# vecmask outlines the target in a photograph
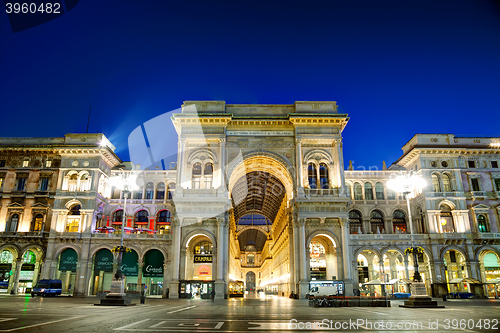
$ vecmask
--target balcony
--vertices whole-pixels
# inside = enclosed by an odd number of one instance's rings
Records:
[[[170,240],[172,235],[168,234],[164,234],[142,233],[125,233],[124,236],[125,239],[155,239]],[[118,232],[114,232],[116,233],[92,233],[91,236],[92,238],[101,239],[114,239],[119,240],[121,236],[122,235]]]
[[[314,197],[328,197],[326,196],[335,197],[339,197],[340,193],[339,189],[337,188],[334,188],[330,189],[304,189],[304,193],[307,198]]]
[[[9,237],[14,238],[25,238],[29,237],[34,238],[40,238],[47,237],[49,233],[47,232],[37,231],[35,232],[0,232],[0,238],[5,238]]]

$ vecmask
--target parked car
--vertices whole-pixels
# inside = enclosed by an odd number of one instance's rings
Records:
[[[43,279],[39,281],[38,281],[37,285],[32,289],[31,296],[34,297],[35,295],[44,296],[48,295],[47,296],[51,295],[54,296],[61,295],[62,291],[62,281],[60,280],[55,280]]]

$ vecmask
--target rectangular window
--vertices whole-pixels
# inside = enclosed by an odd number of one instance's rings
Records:
[[[456,257],[455,250],[454,252],[453,250],[449,252],[450,258],[451,263],[456,263]]]
[[[492,168],[498,168],[498,161],[492,161],[491,164],[492,164]]]
[[[45,164],[46,168],[50,168],[51,166],[52,161],[49,160],[45,162],[47,163]]]
[[[17,183],[16,190],[19,191],[24,191],[25,189],[26,182],[26,178],[19,178],[17,179]]]
[[[139,191],[134,191],[134,199],[142,199],[142,190],[137,190]]]
[[[28,167],[29,165],[29,161],[28,160],[24,160],[22,166],[24,167]]]
[[[6,161],[4,160],[0,160],[0,167],[5,167]]]
[[[500,178],[495,178],[494,180],[496,191],[500,191]],[[1,187],[1,178],[0,180],[0,189]]]
[[[479,180],[480,179],[475,178],[473,178],[471,179],[472,191],[480,191]]]
[[[389,189],[387,189],[387,199],[390,200],[395,200],[395,192],[393,190]]]
[[[146,199],[149,199],[147,200],[153,199],[153,192],[154,194],[153,190],[149,190],[147,191],[146,192]]]
[[[48,191],[49,185],[49,178],[41,178],[40,183],[40,191]]]
[[[473,161],[468,161],[468,167],[471,168],[475,168],[475,162]]]
[[[164,199],[165,197],[165,191],[162,191],[158,190],[157,192],[156,199]]]

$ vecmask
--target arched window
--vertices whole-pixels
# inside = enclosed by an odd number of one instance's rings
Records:
[[[363,200],[362,188],[360,183],[355,183],[354,186],[354,199],[357,200]]]
[[[327,189],[329,188],[329,184],[328,169],[327,165],[323,163],[321,163],[319,168],[320,174],[320,185],[321,189]]]
[[[123,217],[123,210],[120,209],[115,211],[112,216],[112,222],[120,222],[121,224]]]
[[[317,189],[317,179],[316,168],[315,164],[311,163],[309,163],[308,168],[308,173],[309,187],[312,189]]]
[[[406,233],[407,230],[407,226],[404,212],[403,212],[399,210],[395,210],[393,214],[393,230],[395,234]]]
[[[173,199],[176,185],[174,184],[176,183],[170,183],[168,186],[168,199],[171,200]]]
[[[387,199],[390,200],[395,200],[395,191],[391,189],[388,186],[387,189]]]
[[[382,183],[378,182],[377,182],[375,186],[376,198],[378,200],[384,200],[384,188]]]
[[[145,199],[150,200],[152,200],[154,197],[154,184],[151,182],[150,182],[146,184],[145,191]]]
[[[450,176],[446,173],[442,175],[443,188],[444,192],[451,192],[452,190],[450,178]]]
[[[347,189],[347,196],[352,199],[352,189],[351,185],[347,184],[346,183]]]
[[[75,205],[71,206],[70,210],[69,215],[74,215],[72,216],[80,215],[80,211],[81,207],[79,204],[73,204]]]
[[[19,215],[17,214],[12,214],[10,218],[9,223],[6,224],[6,232],[16,232],[17,230],[19,219]]]
[[[162,210],[158,213],[157,217],[156,230],[161,234],[169,234],[170,232],[171,215],[170,211],[166,210]]]
[[[486,218],[483,214],[479,214],[477,217],[478,227],[478,231],[482,233],[484,232],[488,232],[488,230]]]
[[[89,174],[85,173],[82,175],[81,175],[79,187],[80,188],[79,191],[89,191],[91,186],[90,178]]]
[[[199,189],[201,184],[200,185],[201,181],[202,169],[201,163],[196,163],[193,165],[192,174],[192,188],[195,189]]]
[[[365,199],[368,200],[373,200],[373,191],[372,184],[368,182],[366,182],[365,185]]]
[[[33,219],[31,226],[30,231],[35,232],[42,231],[43,215],[41,214],[36,214]]]
[[[371,231],[373,234],[377,234],[384,233],[385,230],[383,216],[381,212],[376,210],[374,210],[370,215],[370,223]]]
[[[165,183],[162,182],[157,185],[156,194],[156,199],[163,200],[165,197]]]
[[[139,200],[142,199],[143,195],[143,187],[139,187],[137,190],[133,191],[133,199]]]
[[[252,265],[255,263],[255,255],[253,254],[248,254],[247,257],[247,264]]]
[[[213,250],[213,246],[212,246],[211,242],[206,241],[202,241],[198,243],[197,243],[194,248],[194,254],[203,255],[207,255],[212,254]]]
[[[425,215],[422,211],[421,207],[417,207],[416,214],[417,233],[425,233]]]
[[[145,210],[139,210],[135,215],[134,223],[147,223],[148,221],[148,212]]]
[[[454,223],[451,208],[447,205],[441,205],[440,208],[440,221],[442,232],[445,233],[455,232]]]
[[[362,219],[361,214],[357,211],[353,210],[349,212],[349,219],[350,233],[353,234],[361,234],[363,230],[362,225]]]
[[[204,177],[204,188],[206,189],[208,189],[212,188],[213,174],[213,165],[214,164],[210,163],[205,164],[205,165],[203,177]]]
[[[441,188],[439,178],[436,174],[432,174],[432,179],[433,191],[436,192],[441,192]]]
[[[71,191],[77,191],[78,175],[75,173],[74,173],[70,175],[69,178],[68,184],[69,186],[68,190]]]

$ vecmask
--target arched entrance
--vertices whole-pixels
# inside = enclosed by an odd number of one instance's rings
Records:
[[[187,240],[183,264],[184,264],[184,273],[179,285],[179,298],[204,299],[209,299],[211,295],[214,284],[213,258],[214,252],[214,246],[212,241],[204,232],[190,236],[188,240]]]
[[[76,251],[72,248],[66,248],[60,253],[59,258],[58,268],[56,274],[56,278],[62,280],[62,294],[72,294],[74,290],[76,269],[77,269],[78,255]]]
[[[293,196],[293,181],[285,162],[280,161],[278,156],[267,156],[250,154],[243,162],[230,167],[229,188],[232,207],[229,213],[230,233],[229,275],[234,280],[233,284],[239,281],[246,282],[245,290],[249,293],[259,290],[264,291],[268,294],[283,296],[288,295],[292,289],[288,236],[289,221],[288,216],[290,210],[289,201]],[[274,246],[279,243],[283,245]]]

